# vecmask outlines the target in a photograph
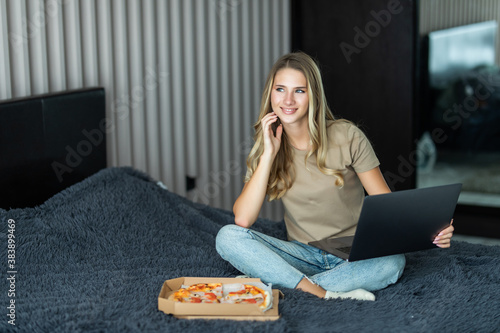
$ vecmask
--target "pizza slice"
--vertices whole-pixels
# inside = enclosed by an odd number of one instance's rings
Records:
[[[220,303],[220,299],[222,298],[222,283],[200,283],[189,286],[185,286],[176,291],[170,295],[168,299],[174,301],[178,302],[191,303]]]
[[[270,293],[256,286],[248,284],[243,284],[236,290],[227,292],[221,301],[222,303],[245,304],[256,304],[262,309],[268,309],[271,299]]]
[[[241,304],[256,304],[264,311],[268,310],[271,306],[272,302],[272,296],[270,286],[268,291],[263,283],[262,288],[256,285],[252,284],[232,283],[234,284],[210,283],[199,283],[188,286],[183,286],[178,290],[172,293],[168,298],[171,301],[187,303],[218,303]]]

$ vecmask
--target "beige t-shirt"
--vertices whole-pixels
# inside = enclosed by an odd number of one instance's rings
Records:
[[[295,177],[294,183],[282,198],[285,210],[285,221],[289,240],[295,240],[305,243],[331,236],[341,237],[354,235],[364,196],[364,189],[356,173],[368,171],[379,166],[379,162],[369,141],[360,129],[349,123],[336,122],[327,127],[328,137],[328,152],[326,162],[326,167],[341,171],[344,177],[344,187],[335,186],[336,177],[324,175],[317,167],[314,155],[309,157],[306,168],[304,161],[307,151],[294,149],[295,155],[294,159]]]

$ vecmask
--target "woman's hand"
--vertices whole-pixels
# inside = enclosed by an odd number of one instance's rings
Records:
[[[262,118],[261,122],[264,138],[264,154],[268,153],[274,158],[280,149],[282,132],[283,132],[283,127],[281,123],[276,130],[276,137],[274,134],[272,128],[272,124],[278,121],[278,117],[273,111]]]
[[[266,195],[267,186],[272,166],[274,159],[280,148],[283,129],[283,125],[279,125],[274,136],[271,125],[279,119],[273,111],[262,118],[261,123],[264,139],[264,151],[257,167],[249,181],[245,183],[241,193],[233,205],[233,212],[235,216],[235,223],[240,226],[246,228],[250,228],[257,219]]]
[[[441,248],[449,248],[450,246],[451,239],[453,235],[454,227],[452,226],[453,220],[453,218],[450,224],[450,226],[442,230],[434,240],[433,243],[437,246]]]

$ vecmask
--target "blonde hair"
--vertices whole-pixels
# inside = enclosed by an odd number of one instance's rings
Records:
[[[270,99],[276,73],[281,69],[290,68],[302,72],[306,79],[309,100],[308,113],[308,129],[311,142],[311,149],[307,154],[304,161],[306,164],[308,158],[315,154],[317,167],[324,174],[334,176],[336,180],[335,185],[343,187],[344,181],[341,171],[326,168],[327,146],[327,121],[336,121],[327,103],[322,82],[321,74],[317,64],[311,57],[302,52],[293,52],[285,55],[278,59],[271,69],[267,78],[262,96],[258,120],[254,125],[255,134],[254,139],[255,143],[247,158],[248,172],[245,181],[248,181],[257,168],[261,156],[264,150],[264,141],[261,120],[267,113],[272,112],[272,108]],[[270,201],[281,198],[292,185],[294,180],[293,159],[293,148],[288,139],[285,131],[283,131],[280,148],[276,156],[272,166],[266,192]]]

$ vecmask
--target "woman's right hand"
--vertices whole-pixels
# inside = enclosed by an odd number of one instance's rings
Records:
[[[276,135],[274,135],[271,125],[277,121],[278,121],[278,117],[275,112],[270,112],[262,118],[261,122],[264,138],[264,154],[269,154],[273,158],[276,156],[280,148],[281,142],[281,138],[283,130],[283,125],[281,124],[277,127],[276,131]]]
[[[233,212],[235,216],[235,223],[240,226],[247,228],[251,227],[258,217],[264,201],[268,182],[270,175],[273,162],[280,148],[283,129],[282,123],[277,128],[275,136],[271,125],[279,120],[277,116],[274,112],[265,115],[261,120],[261,124],[263,132],[264,146],[264,151],[260,158],[258,165],[251,177],[249,181],[245,183],[241,193],[233,205]]]

